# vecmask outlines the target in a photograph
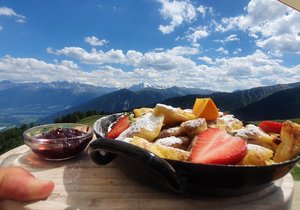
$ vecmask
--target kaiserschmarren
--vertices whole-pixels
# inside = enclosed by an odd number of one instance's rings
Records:
[[[244,125],[242,121],[229,114],[225,114],[217,109],[215,103],[210,99],[196,99],[193,109],[183,109],[162,104],[158,104],[153,108],[149,108],[143,107],[138,109],[134,109],[132,116],[133,120],[128,128],[122,131],[116,139],[122,141],[126,141],[132,144],[147,150],[162,158],[180,161],[186,161],[194,163],[244,165],[268,165],[293,159],[300,154],[300,125],[290,121],[286,121],[282,123],[269,121],[264,122],[264,126],[250,124]],[[276,125],[276,129],[272,128]]]

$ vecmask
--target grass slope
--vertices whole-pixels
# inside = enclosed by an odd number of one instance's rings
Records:
[[[92,115],[94,116],[90,116],[82,119],[78,121],[78,123],[85,124],[91,126],[93,126],[94,122],[103,116],[104,115]]]

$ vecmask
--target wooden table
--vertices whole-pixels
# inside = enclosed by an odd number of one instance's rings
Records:
[[[116,164],[113,162],[105,166],[98,166],[91,160],[86,152],[82,153],[79,157],[71,160],[59,162],[52,162],[41,160],[31,152],[27,146],[23,145],[8,152],[0,156],[0,167],[12,166],[23,166],[38,178],[43,179],[52,179],[55,183],[55,188],[52,194],[47,200],[35,202],[0,201],[0,210],[22,210],[26,209],[31,210],[76,210],[103,209],[206,209],[210,210],[243,209],[243,210],[268,209],[273,210],[278,209],[282,210],[291,208],[294,187],[294,183],[290,173],[276,184],[255,193],[233,197],[207,197],[201,196],[190,198],[183,197],[169,193],[163,192],[141,185],[128,177],[118,169]]]

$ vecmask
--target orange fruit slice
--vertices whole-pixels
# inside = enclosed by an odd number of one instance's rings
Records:
[[[217,106],[215,104],[211,98],[196,98],[193,108],[193,114],[198,118],[205,118],[207,122],[208,121],[216,120],[218,118],[219,114]]]

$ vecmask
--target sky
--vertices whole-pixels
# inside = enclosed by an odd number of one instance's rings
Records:
[[[154,86],[165,87],[177,86],[181,87],[202,88],[218,91],[232,91],[261,86],[300,82],[300,13],[275,0],[153,0],[59,0],[55,1],[49,0],[38,1],[34,0],[0,0],[0,81],[5,80],[16,82],[47,82],[60,81],[77,82],[99,86],[109,87],[126,88],[138,83],[147,83]]]

